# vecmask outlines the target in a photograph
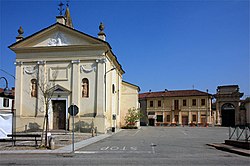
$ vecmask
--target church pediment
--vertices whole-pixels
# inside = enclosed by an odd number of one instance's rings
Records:
[[[67,94],[71,93],[69,90],[57,84],[56,86],[55,84],[55,86],[51,88],[51,92],[52,90],[54,94]]]
[[[106,42],[99,39],[86,34],[71,28],[65,26],[59,23],[57,23],[40,31],[26,38],[11,45],[10,48],[14,50],[15,49],[38,47],[51,47],[70,46],[93,46],[104,45],[107,43]]]

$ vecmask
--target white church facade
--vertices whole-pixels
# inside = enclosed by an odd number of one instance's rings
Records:
[[[46,108],[44,90],[54,90],[50,97],[48,116],[49,122],[49,130],[72,130],[72,117],[68,112],[69,106],[73,104],[78,107],[79,112],[75,117],[75,125],[78,129],[91,126],[97,127],[97,132],[104,133],[112,127],[120,127],[125,125],[121,118],[126,112],[125,108],[139,107],[138,98],[139,87],[132,84],[124,83],[122,76],[125,73],[113,52],[109,43],[105,41],[105,36],[103,23],[99,27],[100,31],[97,38],[79,31],[73,28],[72,21],[70,17],[69,9],[67,8],[64,16],[57,16],[57,23],[43,29],[28,37],[24,38],[22,36],[23,31],[19,28],[19,34],[17,42],[8,47],[16,53],[16,59],[15,110],[15,131],[20,131],[36,129],[42,129]],[[123,96],[122,89],[127,89],[126,87],[134,89],[128,92],[132,97],[133,102],[123,102]]]

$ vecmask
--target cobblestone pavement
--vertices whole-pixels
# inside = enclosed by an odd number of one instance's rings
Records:
[[[44,149],[45,151],[45,148],[40,147],[36,147],[34,141],[17,141],[15,146],[12,146],[12,142],[0,142],[0,151],[3,151],[8,150],[6,151],[13,150],[34,150],[38,149],[40,150]],[[50,134],[54,137],[55,143],[55,149],[56,149],[72,144],[72,133],[70,132],[66,132],[68,133],[62,132],[64,133],[54,133]],[[92,134],[90,133],[74,133],[74,142],[76,143],[87,139],[92,137]],[[38,141],[38,145],[41,145],[41,141]],[[39,134],[41,134],[40,132]]]

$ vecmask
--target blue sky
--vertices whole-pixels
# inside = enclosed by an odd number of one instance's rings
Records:
[[[150,89],[153,91],[187,89],[198,89],[204,91],[208,89],[210,93],[216,93],[217,86],[236,84],[240,86],[240,91],[246,93],[244,94],[250,96],[249,39],[249,0],[220,0],[206,1],[194,0],[190,1],[186,0],[179,1],[169,0],[164,0],[154,1],[150,0],[126,1],[100,1],[70,0],[70,10],[73,23],[75,29],[96,37],[99,31],[98,27],[101,21],[105,26],[106,39],[111,45],[113,50],[126,73],[123,75],[124,80],[140,86],[142,92],[146,92]],[[0,68],[14,75],[15,71],[15,67],[13,63],[15,60],[15,54],[7,47],[15,42],[15,37],[18,35],[17,30],[21,25],[24,30],[24,36],[26,37],[38,31],[55,23],[55,18],[59,13],[58,9],[59,0],[36,1],[30,0],[0,0],[0,44],[1,48],[0,53]],[[10,86],[14,86],[14,79],[0,71],[0,76],[4,76],[8,79]],[[4,87],[4,81],[1,79],[0,87]]]

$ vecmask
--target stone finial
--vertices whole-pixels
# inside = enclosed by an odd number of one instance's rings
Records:
[[[103,32],[104,28],[105,28],[103,23],[101,22],[99,26],[100,33],[101,32]]]
[[[100,33],[99,31],[98,36],[98,38],[105,41],[105,39],[106,35],[103,30],[105,29],[103,28],[105,28],[103,23],[101,22],[99,26]]]
[[[23,35],[24,32],[22,26],[20,26],[20,28],[18,30],[18,34],[20,34],[16,37],[16,41],[19,41],[23,39],[24,38]]]

